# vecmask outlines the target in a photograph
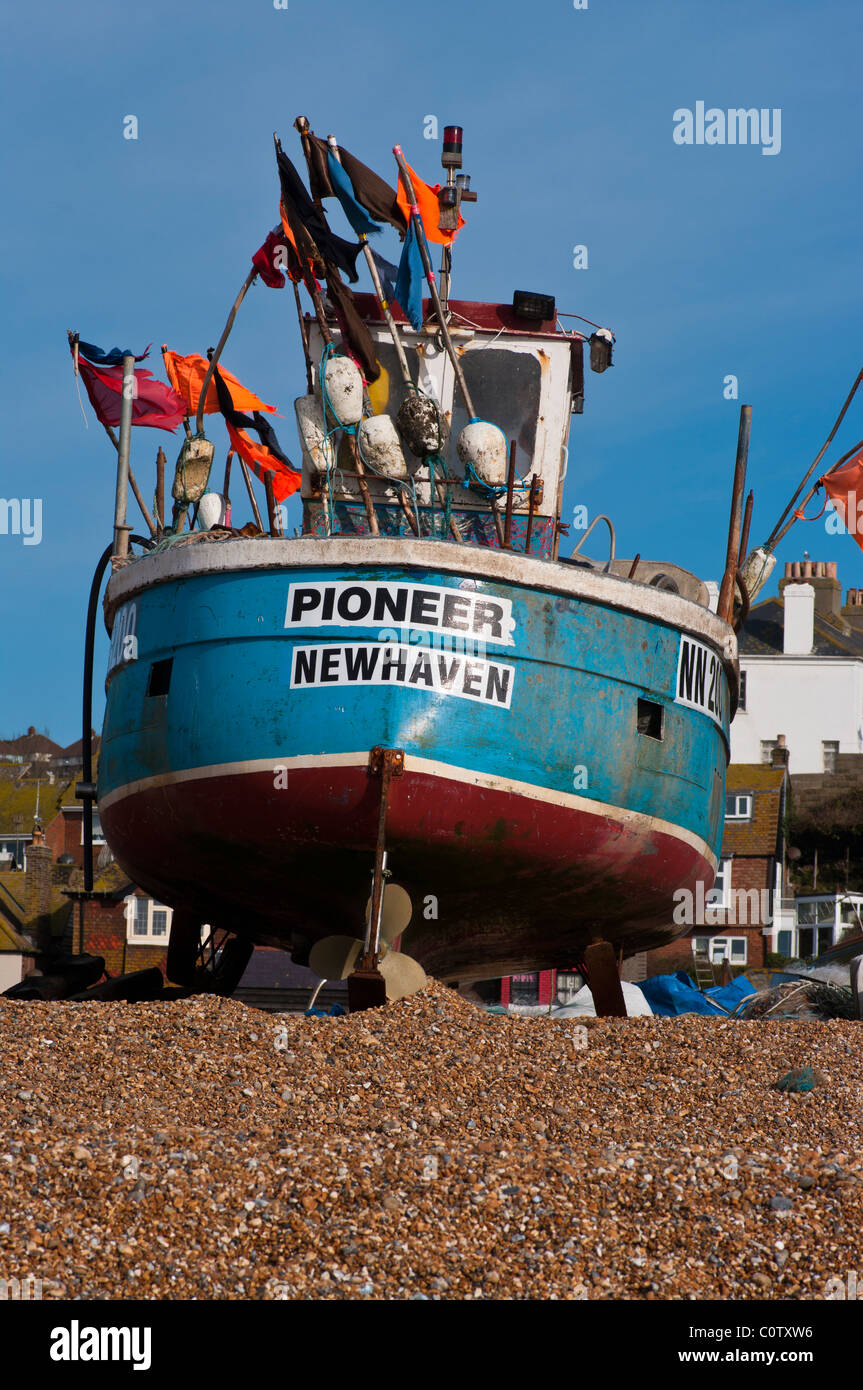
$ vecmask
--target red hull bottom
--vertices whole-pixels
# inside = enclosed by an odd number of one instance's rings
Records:
[[[669,941],[683,929],[672,926],[673,890],[714,878],[708,848],[694,837],[663,822],[570,798],[555,802],[408,768],[391,786],[387,830],[390,870],[411,895],[415,911],[401,946],[443,980],[478,980],[525,970],[577,964],[591,939],[607,939],[627,954]],[[205,920],[291,951],[300,963],[316,940],[333,933],[361,934],[370,883],[381,785],[363,767],[291,768],[283,789],[271,769],[179,781],[109,797],[101,818],[116,859],[140,887],[169,906],[190,908]]]

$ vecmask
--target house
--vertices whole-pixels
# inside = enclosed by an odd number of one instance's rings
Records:
[[[778,938],[792,920],[785,893],[785,825],[789,796],[788,751],[781,738],[772,750],[770,763],[730,764],[726,781],[726,815],[719,866],[712,890],[705,894],[675,894],[674,921],[687,924],[690,930],[675,941],[647,953],[649,976],[692,967],[697,953],[705,957],[713,964],[750,969],[764,967],[767,954],[778,950]]]
[[[165,973],[172,910],[148,896],[134,885],[119,865],[111,860],[101,868],[94,880],[92,897],[83,891],[83,874],[79,871],[73,874],[66,896],[74,906],[65,944],[71,953],[93,954],[104,958],[106,972],[113,976],[157,966]]]
[[[844,606],[836,563],[805,561],[787,563],[777,596],[754,605],[739,636],[741,702],[731,728],[731,761],[737,764],[768,762],[776,740],[776,729],[781,729],[794,753],[794,776],[835,773],[839,757],[863,754],[863,590],[849,589]]]

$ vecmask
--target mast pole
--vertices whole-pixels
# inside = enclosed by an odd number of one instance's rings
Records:
[[[198,402],[196,421],[196,432],[200,435],[203,429],[204,407],[209,386],[222,351],[233,326],[237,313],[247,291],[255,279],[258,273],[257,269],[253,266],[246,277],[230,311],[221,336],[210,358],[208,368],[205,374]]]
[[[119,558],[128,556],[130,527],[126,520],[129,479],[132,414],[136,382],[134,372],[135,355],[127,354],[123,357],[123,380],[118,449],[114,526],[114,552]]]

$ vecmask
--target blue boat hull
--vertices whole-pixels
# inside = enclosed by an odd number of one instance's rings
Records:
[[[268,542],[267,563],[248,563],[254,542],[208,543],[139,561],[112,580],[107,603],[113,638],[99,776],[101,819],[116,857],[134,879],[160,900],[303,956],[314,940],[334,932],[358,932],[369,888],[380,785],[367,769],[374,745],[404,749],[405,775],[393,783],[387,834],[392,872],[413,896],[414,916],[404,947],[443,978],[476,978],[573,961],[593,935],[612,940],[629,952],[673,936],[671,894],[678,887],[712,882],[722,831],[729,708],[728,652],[713,616],[679,599],[539,561],[521,563],[442,543]]]

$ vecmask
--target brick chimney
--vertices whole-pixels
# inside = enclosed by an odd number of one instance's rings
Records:
[[[786,736],[783,734],[778,734],[776,740],[776,744],[771,752],[771,766],[775,769],[784,768],[788,767],[790,754],[786,744]]]
[[[43,952],[51,945],[50,926],[50,906],[52,879],[52,850],[45,844],[42,827],[38,821],[34,822],[33,839],[26,851],[27,870],[26,874],[25,895],[29,929],[33,933],[37,947]]]
[[[863,629],[863,589],[848,589],[845,604],[841,610],[842,617],[851,628],[856,630]]]
[[[812,654],[814,635],[815,592],[812,584],[798,580],[788,581],[782,594],[784,626],[783,635],[783,650],[785,654]]]
[[[804,560],[797,562],[785,562],[785,577],[779,581],[779,596],[784,596],[787,587],[792,584],[808,584],[814,589],[814,607],[816,612],[843,627],[841,584],[838,579],[836,562]]]

